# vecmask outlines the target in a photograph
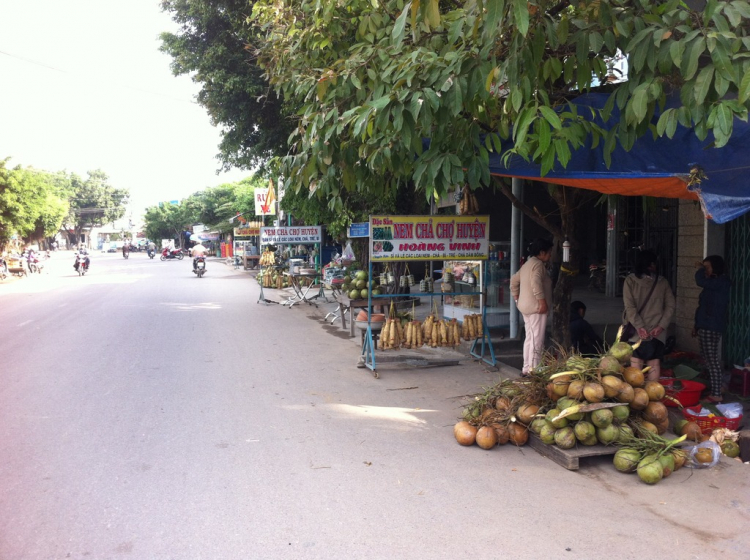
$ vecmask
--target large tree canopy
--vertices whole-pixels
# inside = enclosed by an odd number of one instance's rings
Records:
[[[32,239],[41,239],[46,236],[52,236],[58,231],[69,210],[64,178],[39,170],[17,166],[9,169],[7,165],[8,159],[0,160],[0,246],[5,244],[15,234]]]
[[[76,236],[75,242],[80,239],[82,232],[93,227],[100,227],[106,224],[117,220],[124,216],[129,198],[129,189],[116,188],[109,184],[109,178],[101,169],[87,172],[88,177],[84,179],[74,173],[69,176],[69,195],[70,211],[65,221],[65,226],[68,231],[72,230]]]
[[[179,33],[162,33],[162,50],[173,57],[172,69],[175,75],[189,74],[201,87],[197,100],[207,111],[214,125],[221,127],[222,135],[219,157],[225,169],[232,167],[250,169],[264,163],[270,156],[286,153],[286,140],[291,127],[281,119],[281,102],[274,91],[263,77],[262,72],[252,60],[246,47],[251,37],[251,27],[246,23],[253,4],[245,0],[162,0],[161,6],[180,26]]]
[[[441,196],[457,184],[467,182],[475,188],[490,181],[487,165],[489,151],[516,153],[541,163],[544,171],[566,164],[572,151],[590,137],[611,149],[617,141],[627,148],[646,132],[672,135],[678,124],[693,128],[700,138],[712,132],[719,148],[730,138],[734,118],[746,119],[750,92],[750,5],[745,1],[709,1],[703,11],[694,11],[678,0],[655,2],[644,0],[581,1],[472,0],[464,3],[433,0],[349,0],[340,3],[305,0],[262,0],[255,3],[254,17],[265,33],[265,41],[258,43],[258,57],[274,87],[297,112],[299,119],[292,136],[292,154],[283,159],[282,171],[291,187],[323,190],[333,199],[340,198],[342,189],[378,192],[410,179],[424,193]],[[628,80],[611,85],[610,103],[598,114],[578,111],[568,100],[608,80],[608,60],[623,54],[628,58]],[[682,106],[665,111],[655,127],[651,122],[654,112],[672,90],[679,91]],[[619,121],[607,131],[595,124],[597,118],[609,121],[616,106]]]

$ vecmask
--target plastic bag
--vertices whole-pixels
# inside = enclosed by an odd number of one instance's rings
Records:
[[[356,259],[355,255],[351,246],[351,242],[347,242],[347,244],[343,252],[342,256],[344,260],[354,261]]]
[[[688,458],[685,464],[686,467],[699,469],[712,467],[718,464],[722,454],[720,446],[713,441],[707,440],[696,445],[690,448],[688,452]],[[712,460],[709,462],[700,462],[695,458],[696,454],[699,450],[705,448],[710,449],[712,453]]]

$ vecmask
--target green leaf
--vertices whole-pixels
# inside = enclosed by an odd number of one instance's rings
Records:
[[[558,114],[549,106],[544,105],[539,107],[539,109],[545,120],[553,127],[557,130],[562,130],[562,123]]]
[[[394,44],[401,45],[403,41],[406,19],[410,11],[411,7],[411,1],[405,5],[405,6],[400,15],[397,19],[393,28],[391,35]]]
[[[548,121],[540,119],[538,122],[539,124],[539,148],[542,152],[546,152],[546,151],[550,145],[551,139],[551,130]]]
[[[689,56],[687,60],[687,64],[685,64],[685,60],[683,60],[683,69],[682,73],[685,80],[689,80],[693,78],[698,68],[699,59],[706,47],[706,43],[705,38],[699,37],[698,39],[694,40],[690,47]]]
[[[697,77],[694,92],[694,98],[698,104],[702,104],[704,101],[710,89],[714,73],[714,68],[711,66],[705,66],[700,72]]]
[[[513,0],[513,5],[514,19],[517,31],[523,36],[526,37],[529,27],[529,13],[527,0]]]
[[[483,34],[486,39],[493,39],[497,34],[498,30],[497,28],[504,10],[504,0],[485,0],[485,8],[486,12],[484,18]]]
[[[516,147],[521,146],[525,142],[529,127],[535,117],[535,110],[529,107],[527,107],[521,111],[514,127],[513,134]]]
[[[541,164],[541,175],[544,176],[545,175],[554,169],[555,157],[555,150],[549,147],[542,157]]]
[[[439,0],[427,0],[426,12],[425,14],[426,20],[429,25],[432,29],[439,27],[441,19],[439,8]]]
[[[350,79],[352,83],[355,87],[357,89],[361,89],[362,87],[361,83],[359,79],[356,74],[357,73],[353,73],[350,75]]]
[[[589,45],[592,52],[596,54],[600,52],[604,43],[604,40],[601,34],[597,32],[593,32],[589,37]]]
[[[746,72],[743,77],[739,85],[738,100],[741,103],[745,103],[750,97],[750,72]]]
[[[672,60],[675,66],[680,67],[681,65],[682,58],[685,48],[685,41],[673,41],[670,45],[669,49]]]
[[[717,108],[716,119],[717,124],[721,131],[728,136],[731,136],[733,125],[733,113],[729,107],[725,103],[721,103]],[[714,127],[714,133],[717,131]]]

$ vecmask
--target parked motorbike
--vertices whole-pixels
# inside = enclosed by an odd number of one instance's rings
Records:
[[[181,260],[185,257],[182,249],[177,249],[170,251],[166,248],[162,252],[162,253],[159,259],[163,261],[171,259]]]
[[[197,256],[194,260],[194,264],[193,273],[197,275],[198,278],[201,278],[205,274],[206,268],[205,256]]]
[[[76,261],[74,267],[77,272],[78,272],[79,276],[83,276],[88,270],[89,264],[88,266],[87,259],[88,259],[87,255],[78,253],[76,256]]]
[[[589,290],[597,291],[601,293],[604,293],[606,289],[606,264],[591,264],[589,267],[590,274],[588,286]]]

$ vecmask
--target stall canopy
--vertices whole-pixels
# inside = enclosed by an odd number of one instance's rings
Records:
[[[713,135],[701,142],[692,130],[679,125],[673,138],[660,137],[655,139],[649,134],[638,139],[631,151],[626,151],[618,144],[612,155],[610,168],[606,166],[603,155],[603,141],[595,149],[589,144],[575,151],[565,170],[560,166],[543,177],[540,176],[540,166],[517,157],[511,158],[507,165],[503,164],[501,155],[490,154],[490,172],[494,175],[521,178],[595,190],[603,193],[633,196],[649,196],[700,200],[705,214],[716,223],[724,223],[750,211],[750,125],[735,118],[733,125],[733,134],[728,144],[720,148],[712,148]],[[586,106],[602,108],[608,97],[605,93],[580,96],[573,102],[582,108]],[[697,166],[706,174],[700,183],[689,186],[691,172]],[[613,115],[610,122],[617,122],[617,115]]]

